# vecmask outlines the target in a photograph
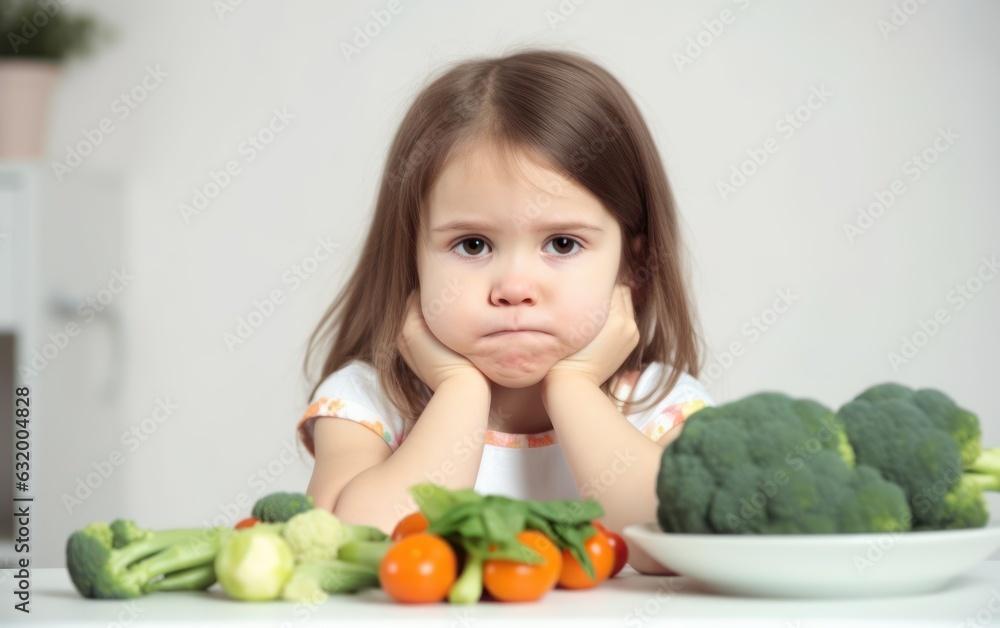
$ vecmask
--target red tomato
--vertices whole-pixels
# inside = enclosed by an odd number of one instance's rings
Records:
[[[254,517],[247,517],[237,523],[234,527],[236,529],[242,529],[251,527],[259,523],[259,520]]]
[[[542,532],[535,530],[525,530],[517,535],[518,540],[542,556],[544,563],[524,563],[506,559],[484,560],[483,582],[484,588],[497,600],[509,602],[536,601],[556,586],[562,567],[562,555],[560,549]]]
[[[406,603],[432,603],[444,600],[457,577],[457,561],[455,553],[449,543],[439,536],[425,533],[414,533],[395,543],[387,552],[380,563],[378,576],[381,588],[395,600]]]
[[[398,541],[407,536],[417,533],[424,532],[428,527],[428,523],[424,515],[419,510],[405,517],[398,522],[391,535],[391,541]]]
[[[602,524],[597,521],[593,521],[592,525],[605,533],[612,548],[615,556],[614,566],[609,578],[616,576],[628,562],[629,551],[626,541],[619,535],[606,529]]]
[[[571,589],[584,589],[593,587],[609,577],[614,565],[614,553],[604,532],[598,529],[595,534],[584,542],[584,548],[589,556],[594,568],[595,578],[590,578],[582,566],[567,548],[562,550],[563,565],[558,582],[559,587]]]

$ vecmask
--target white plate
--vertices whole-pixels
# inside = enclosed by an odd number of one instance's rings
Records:
[[[994,521],[988,527],[945,531],[872,534],[844,534],[760,535],[663,533],[656,522],[626,526],[622,533],[661,564],[718,592],[737,595],[795,598],[831,598],[906,595],[930,592],[941,588],[1000,547],[1000,522]]]

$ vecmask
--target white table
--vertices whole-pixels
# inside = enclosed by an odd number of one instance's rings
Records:
[[[13,570],[0,570],[3,606],[0,612],[0,626],[129,626],[267,626],[275,628],[309,628],[329,624],[406,627],[428,626],[458,628],[496,626],[672,626],[766,626],[774,628],[812,628],[818,626],[983,626],[1000,625],[1000,561],[983,561],[937,593],[903,597],[844,600],[784,600],[732,597],[715,594],[682,577],[644,576],[627,567],[617,577],[589,591],[552,590],[539,602],[515,604],[485,601],[473,606],[396,604],[382,590],[372,589],[356,595],[333,595],[326,603],[314,607],[282,602],[238,602],[228,598],[217,584],[205,592],[164,592],[130,600],[90,600],[79,597],[64,568],[32,570],[30,617],[14,609]]]

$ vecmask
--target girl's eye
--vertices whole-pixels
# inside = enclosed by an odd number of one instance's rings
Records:
[[[484,240],[480,238],[468,238],[457,243],[454,249],[460,249],[467,243],[476,243],[476,246],[470,247],[472,249],[466,248],[467,251],[472,250],[472,255],[459,255],[463,257],[478,257],[478,254],[486,244]]]
[[[472,258],[480,257],[483,247],[489,246],[484,239],[476,237],[473,237],[462,240],[453,247],[453,251],[463,248],[471,254],[467,255],[455,252],[461,257]],[[579,242],[571,238],[563,236],[557,236],[547,243],[553,244],[558,257],[563,258],[569,258],[574,257],[580,253],[579,250],[573,253],[569,253],[573,248],[574,245],[580,246]],[[466,243],[474,243],[471,247]],[[565,254],[559,254],[565,249]]]
[[[567,255],[560,255],[560,257],[571,257],[577,254],[576,252],[569,254],[568,253],[573,250],[573,245],[580,245],[577,241],[567,237],[559,236],[549,241],[549,243],[554,244],[557,252],[564,248],[567,249]]]

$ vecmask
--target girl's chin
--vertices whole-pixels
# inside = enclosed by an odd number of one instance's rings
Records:
[[[512,377],[491,376],[487,375],[488,379],[495,384],[504,388],[516,389],[527,388],[538,384],[544,377],[544,375],[533,377],[524,376],[511,378]]]
[[[484,363],[473,361],[479,370],[489,379],[496,384],[508,388],[522,388],[534,385],[540,382],[551,368],[551,364],[538,362],[528,363],[524,362],[512,364],[508,363],[498,363],[491,361]]]

